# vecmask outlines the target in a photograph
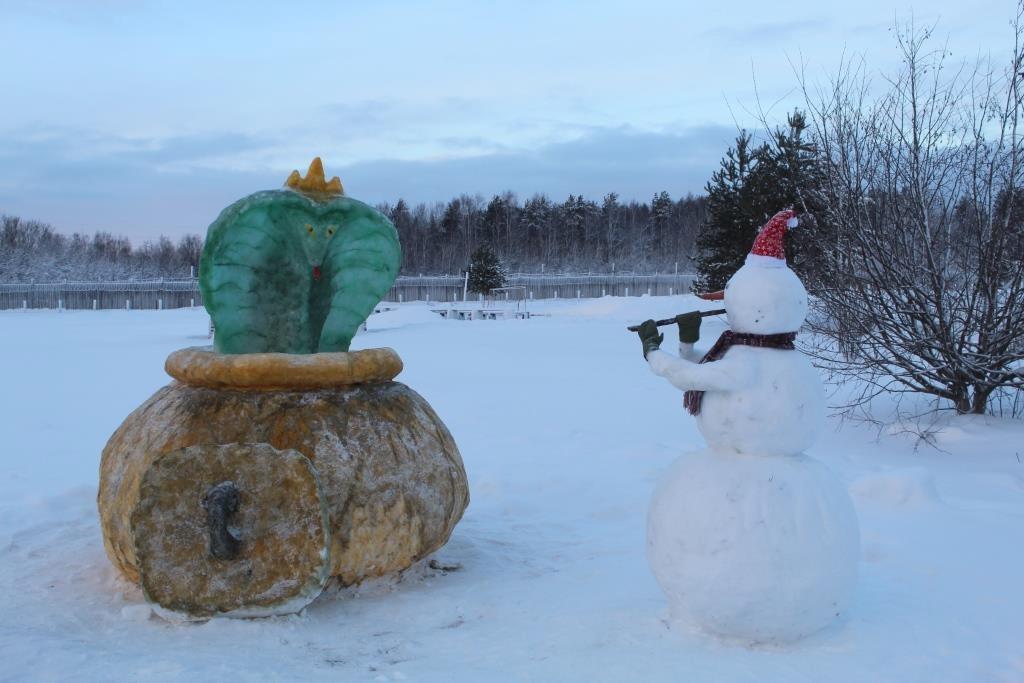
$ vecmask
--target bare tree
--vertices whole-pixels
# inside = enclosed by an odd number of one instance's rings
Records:
[[[927,394],[949,402],[959,413],[985,413],[998,392],[1019,392],[1024,385],[1024,240],[1022,195],[1021,84],[1024,68],[1021,9],[1013,26],[1013,53],[1004,70],[986,63],[953,65],[947,49],[932,49],[932,30],[904,26],[894,31],[903,66],[875,94],[864,62],[847,58],[826,87],[814,89],[800,73],[813,140],[824,176],[817,200],[830,226],[820,278],[810,284],[817,307],[809,322],[816,338],[811,351],[836,380],[855,379],[862,388],[845,408],[865,407],[878,393]]]

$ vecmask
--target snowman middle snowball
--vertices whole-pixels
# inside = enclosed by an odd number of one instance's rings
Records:
[[[702,360],[690,344],[681,343],[679,358],[655,348],[658,340],[640,330],[651,370],[688,394],[686,402],[711,450],[682,456],[660,482],[649,510],[647,549],[651,568],[668,598],[673,618],[721,636],[752,642],[787,642],[820,630],[846,609],[856,583],[859,540],[857,519],[847,492],[828,468],[802,453],[816,440],[823,420],[824,392],[816,370],[792,342],[807,313],[807,294],[798,277],[787,267],[782,242],[787,227],[796,227],[793,211],[780,211],[763,227],[744,266],[730,279],[723,294],[730,329]]]

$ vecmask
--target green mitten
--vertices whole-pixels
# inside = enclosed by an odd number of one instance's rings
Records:
[[[694,311],[688,313],[676,315],[675,320],[678,326],[679,338],[681,343],[693,344],[699,340],[699,333],[702,317],[700,311]]]
[[[647,320],[641,324],[638,333],[643,345],[643,354],[645,359],[650,351],[659,349],[659,347],[664,338],[664,334],[659,334],[657,326],[654,320]]]

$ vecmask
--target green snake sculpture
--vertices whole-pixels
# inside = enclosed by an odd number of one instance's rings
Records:
[[[315,158],[305,178],[293,171],[284,189],[258,192],[229,205],[209,227],[200,263],[199,283],[205,306],[216,327],[214,346],[219,353],[232,354],[269,352],[302,353],[347,351],[355,332],[394,283],[402,259],[396,229],[385,216],[362,202],[346,197],[338,177],[325,183],[321,159]]]

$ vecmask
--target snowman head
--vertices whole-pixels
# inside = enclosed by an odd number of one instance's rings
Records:
[[[762,228],[744,265],[729,280],[724,291],[724,300],[730,327],[735,333],[772,334],[798,331],[807,314],[807,293],[801,281],[786,265],[783,238],[787,228],[796,227],[798,221],[793,210],[779,212]]]

